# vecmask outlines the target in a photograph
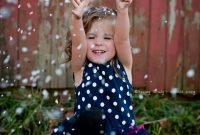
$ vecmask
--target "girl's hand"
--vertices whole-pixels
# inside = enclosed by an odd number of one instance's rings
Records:
[[[89,0],[71,0],[72,3],[75,9],[73,11],[72,9],[72,13],[78,18],[81,18],[89,3]]]
[[[117,10],[120,10],[127,9],[132,2],[134,0],[116,0],[116,4]]]

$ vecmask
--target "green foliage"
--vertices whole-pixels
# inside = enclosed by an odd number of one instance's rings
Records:
[[[44,98],[44,95],[42,95],[42,91],[34,90],[18,89],[16,90],[12,90],[12,94],[10,91],[1,93],[0,102],[0,134],[11,135],[43,135],[47,134],[49,127],[49,122],[52,120],[61,120],[62,116],[62,111],[58,110],[64,106],[63,104],[59,104],[57,100],[57,102],[54,101],[59,97]],[[67,105],[72,107],[72,103],[70,100]]]
[[[15,90],[4,90],[0,95],[0,134],[17,135],[41,135],[48,134],[51,128],[56,125],[64,119],[63,115],[65,112],[60,108],[69,108],[73,107],[73,100],[63,100],[66,102],[60,103],[61,98],[59,94],[55,96],[51,93],[48,93],[50,98],[45,98],[43,91],[37,90],[17,89]],[[150,134],[155,135],[196,135],[200,134],[200,100],[197,99],[174,97],[169,96],[171,95],[155,94],[143,95],[143,98],[141,100],[141,94],[134,94],[133,98],[134,104],[134,109],[138,125],[143,124],[145,125],[146,130],[148,130]],[[52,120],[55,122],[52,127]]]
[[[145,124],[145,128],[151,133],[149,134],[158,135],[190,135],[199,135],[200,133],[200,100],[198,99],[186,98],[176,97],[172,97],[169,95],[154,94],[150,94],[143,98],[144,99],[138,99],[139,95],[135,95],[133,98],[134,102],[136,119],[140,125],[141,122],[141,124]]]

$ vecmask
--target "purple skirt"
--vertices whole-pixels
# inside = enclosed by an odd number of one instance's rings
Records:
[[[140,125],[136,128],[133,126],[129,127],[129,130],[128,135],[149,135],[149,133],[145,130],[144,125]]]

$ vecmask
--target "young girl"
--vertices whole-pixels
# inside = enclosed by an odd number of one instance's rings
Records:
[[[70,52],[71,67],[74,74],[76,98],[74,110],[75,114],[70,120],[66,120],[55,129],[53,134],[95,135],[103,134],[108,135],[112,134],[121,135],[147,134],[143,128],[138,128],[135,123],[132,104],[132,56],[129,35],[130,24],[129,23],[128,8],[132,1],[133,0],[116,0],[117,13],[115,10],[105,7],[88,7],[89,0],[70,0],[75,8],[72,12],[71,23],[72,25],[70,29],[71,35],[71,41],[69,44],[68,55]]]

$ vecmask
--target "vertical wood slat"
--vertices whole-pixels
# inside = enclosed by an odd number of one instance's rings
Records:
[[[165,22],[167,15],[167,1],[153,0],[152,0],[150,4],[151,8],[150,15],[150,31],[149,35],[150,41],[148,52],[148,72],[148,80],[147,84],[148,90],[155,90],[163,91],[165,88],[165,60],[166,62],[165,54],[165,50],[167,37],[166,33],[167,31],[167,27]]]
[[[18,22],[18,11],[17,4],[9,3],[8,3],[4,0],[0,2],[0,8],[3,9],[1,8],[7,9],[8,13],[10,13],[10,16],[6,17],[0,18],[0,36],[1,34],[0,41],[0,75],[1,83],[0,83],[2,87],[7,86],[13,86],[17,85],[15,79],[15,75],[18,74],[18,70],[17,66],[18,60],[18,58],[19,60],[17,51],[18,49],[18,34],[17,30]]]
[[[168,33],[167,37],[166,54],[166,91],[170,91],[173,88],[177,88],[180,90],[182,90],[182,76],[183,56],[183,42],[181,39],[183,36],[183,18],[181,13],[183,6],[182,0],[172,0],[168,2],[169,9],[168,7]]]
[[[38,63],[39,67],[42,71],[40,80],[39,87],[52,88],[60,88],[73,87],[73,81],[72,74],[69,69],[65,70],[65,66],[61,66],[61,63],[60,58],[61,58],[64,47],[66,44],[66,34],[69,29],[68,27],[69,25],[69,17],[71,8],[68,3],[64,3],[63,1],[49,1],[49,4],[44,1],[40,3],[40,10],[41,14],[39,28],[39,48]]]
[[[19,47],[18,51],[19,55],[19,63],[20,65],[19,72],[22,77],[21,84],[20,82],[21,85],[32,86],[33,81],[34,82],[31,78],[31,75],[32,71],[36,69],[37,50],[38,38],[38,13],[37,7],[38,8],[37,2],[39,1],[35,0],[19,0],[19,17],[18,33]],[[33,84],[34,86],[36,85],[34,84]]]
[[[183,1],[185,2],[184,5],[185,11],[184,9],[185,14],[184,23],[184,69],[183,74],[184,72],[183,81],[183,89],[186,91],[197,91],[200,93],[199,81],[200,79],[200,62],[199,64],[200,60],[200,1],[196,0],[192,0],[194,1]],[[195,73],[194,74],[194,75],[191,74]]]
[[[133,14],[132,18],[133,18],[131,29],[131,38],[133,57],[133,85],[137,87],[145,87],[146,85],[146,81],[148,77],[147,72],[147,57],[149,41],[149,14],[149,6],[150,2],[145,0],[135,0],[130,10],[132,10]]]

